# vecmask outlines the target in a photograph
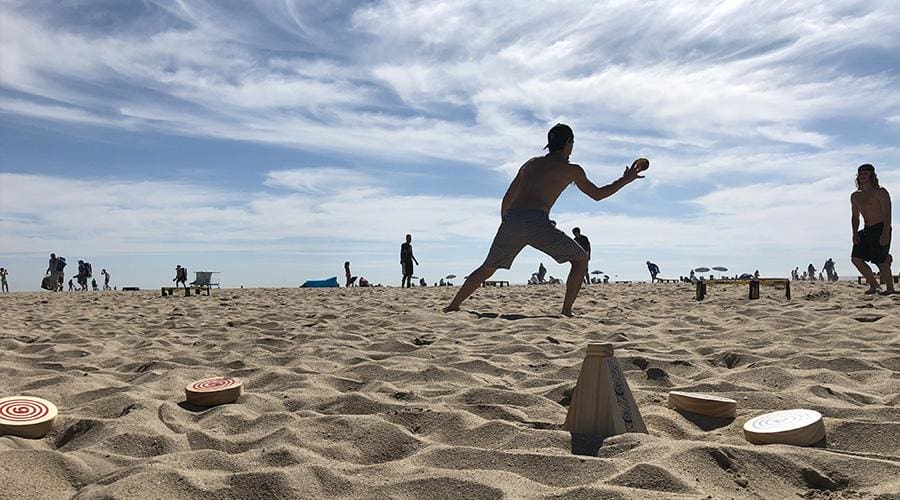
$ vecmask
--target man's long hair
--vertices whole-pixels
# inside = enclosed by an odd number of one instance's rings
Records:
[[[858,190],[862,190],[862,186],[859,180],[859,169],[869,170],[871,173],[871,179],[872,185],[874,189],[879,189],[879,182],[873,166],[870,164],[864,164],[859,167],[858,172],[856,179],[856,185]]]

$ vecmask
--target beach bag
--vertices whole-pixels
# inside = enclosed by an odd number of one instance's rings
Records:
[[[48,290],[50,291],[55,290],[55,285],[56,285],[53,281],[49,276],[47,276],[42,279],[41,285],[40,285],[42,289]]]
[[[57,266],[56,271],[61,273],[64,269],[66,265],[66,259],[63,257],[58,257],[57,262]]]
[[[84,276],[88,278],[92,278],[92,267],[90,263],[86,262],[84,264]]]

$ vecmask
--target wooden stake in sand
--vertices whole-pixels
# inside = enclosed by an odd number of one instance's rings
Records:
[[[668,398],[668,407],[675,409],[679,409],[693,413],[714,417],[723,418],[734,418],[736,413],[737,401],[735,400],[714,395],[679,391],[670,391]]]
[[[214,377],[193,382],[185,387],[186,401],[189,403],[201,406],[212,406],[235,402],[243,393],[242,381],[237,378],[225,377]]]
[[[46,400],[40,398],[24,396],[15,396],[0,399],[0,434],[6,434],[29,438],[41,438],[50,430],[58,414],[58,410],[54,404]]]
[[[610,436],[630,432],[647,433],[646,427],[617,359],[613,356],[613,347],[609,344],[588,344],[586,353],[563,428],[573,433]]]
[[[745,439],[754,444],[787,444],[801,446],[809,446],[819,442],[825,437],[826,433],[821,414],[817,411],[804,409],[792,409],[764,414],[748,420],[743,427]]]

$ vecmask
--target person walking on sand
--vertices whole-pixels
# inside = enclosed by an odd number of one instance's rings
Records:
[[[104,284],[103,289],[104,291],[109,290],[111,290],[111,287],[109,285],[110,279],[110,275],[106,269],[102,269],[101,274],[104,278]]]
[[[349,261],[345,261],[344,267],[345,273],[345,287],[350,287],[351,285],[351,278],[350,263]]]
[[[188,269],[176,264],[176,275],[173,280],[175,283],[177,289],[179,283],[181,283],[184,288],[187,288],[187,270]]]
[[[655,282],[660,271],[659,266],[647,260],[646,264],[651,276],[651,283],[655,283]]]
[[[890,295],[895,293],[891,269],[892,257],[890,253],[892,230],[891,224],[892,219],[890,195],[887,190],[879,185],[874,166],[870,164],[859,165],[856,181],[857,190],[851,194],[851,225],[853,233],[852,262],[869,283],[869,289],[866,294],[879,293],[880,286],[867,261],[877,265],[882,279],[886,285],[886,291],[881,295]],[[860,213],[864,220],[864,228],[859,231],[859,219]]]
[[[559,263],[570,262],[571,268],[567,281],[561,314],[571,317],[572,308],[588,266],[588,255],[577,243],[550,223],[549,212],[562,192],[573,182],[584,194],[597,201],[609,197],[628,184],[641,177],[639,173],[650,166],[646,159],[635,160],[631,167],[626,167],[622,177],[604,187],[598,187],[589,180],[581,166],[569,162],[574,143],[574,133],[568,125],[557,124],[548,131],[548,154],[528,160],[520,169],[504,195],[500,209],[502,220],[484,263],[471,273],[452,301],[443,310],[447,312],[459,310],[460,304],[499,268],[509,269],[518,254],[527,244],[551,256]]]
[[[407,234],[405,243],[401,244],[400,259],[402,270],[402,275],[401,288],[405,287],[409,289],[412,285],[411,280],[414,273],[414,268],[413,263],[418,266],[419,264],[413,253],[411,244],[412,238],[410,234]]]
[[[576,243],[586,252],[589,261],[591,257],[591,248],[589,239],[581,233],[580,228],[576,227],[572,230]],[[589,271],[586,271],[585,278],[584,280],[585,284],[589,284],[590,280]]]
[[[4,268],[0,268],[0,290],[5,293],[9,293],[9,290],[7,278],[8,274],[8,270]]]
[[[823,268],[827,274],[827,278],[829,282],[837,281],[836,279],[835,264],[832,258],[830,258],[824,263]]]
[[[65,258],[57,258],[56,254],[51,252],[50,256],[48,268],[45,275],[50,277],[50,283],[52,283],[53,289],[52,291],[62,291],[62,286],[64,279]]]
[[[816,269],[811,262],[808,266],[807,271],[808,276],[810,281],[816,281],[816,277],[815,272],[816,274]]]

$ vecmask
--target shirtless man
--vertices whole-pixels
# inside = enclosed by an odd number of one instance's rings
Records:
[[[564,189],[573,183],[585,194],[596,201],[609,197],[626,185],[641,177],[639,173],[650,166],[646,159],[635,160],[631,167],[626,167],[622,177],[603,187],[598,187],[587,178],[583,168],[568,161],[574,145],[574,134],[569,126],[557,123],[548,133],[547,155],[530,159],[519,170],[503,198],[501,206],[502,221],[485,262],[471,273],[450,304],[444,308],[444,312],[459,310],[459,305],[499,268],[509,269],[514,259],[526,244],[551,255],[558,263],[570,262],[571,266],[561,313],[566,316],[572,316],[572,306],[579,291],[588,266],[588,256],[580,246],[563,232],[555,228],[549,219],[549,212]]]
[[[852,217],[851,222],[853,237],[852,262],[866,279],[870,287],[866,294],[874,294],[879,292],[879,283],[866,261],[877,264],[887,289],[882,295],[889,295],[895,293],[891,269],[892,257],[889,252],[891,240],[891,202],[889,192],[884,188],[879,186],[874,167],[870,164],[864,164],[859,167],[856,182],[858,190],[851,194]],[[865,226],[859,231],[859,215],[862,214]]]

